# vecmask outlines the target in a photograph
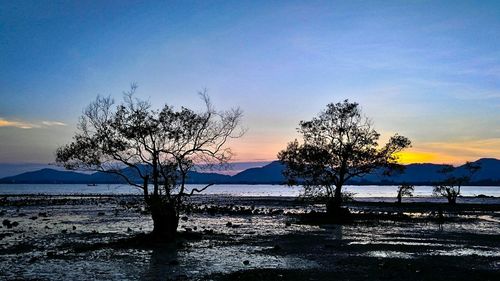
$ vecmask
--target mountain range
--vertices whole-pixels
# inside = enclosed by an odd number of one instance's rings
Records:
[[[116,175],[102,172],[96,172],[91,174],[57,170],[45,168],[40,170],[24,173],[0,179],[0,183],[9,184],[111,184],[117,183],[121,184],[126,182],[122,178]],[[212,172],[206,173],[193,171],[188,174],[188,183],[193,184],[203,184],[207,183],[222,184],[283,184],[285,180],[282,174],[284,167],[280,162],[274,161],[264,166],[255,168],[250,168],[231,176]],[[365,185],[369,184],[386,185],[406,183],[418,185],[431,185],[444,177],[439,172],[444,166],[439,164],[408,164],[403,173],[397,174],[390,176],[384,176],[381,170],[374,171],[373,173],[351,180],[348,184],[358,184]],[[473,177],[471,184],[476,185],[500,185],[500,160],[489,158],[483,158],[473,162],[480,165],[481,169]],[[139,178],[134,176],[133,172],[129,168],[125,168],[122,172],[132,177],[136,182],[140,182]],[[456,170],[457,175],[463,174],[465,170],[463,166],[459,166]]]

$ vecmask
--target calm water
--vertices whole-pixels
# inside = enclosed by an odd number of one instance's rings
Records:
[[[35,194],[58,195],[62,194],[66,195],[75,194],[141,194],[141,190],[133,186],[113,184],[114,185],[105,185],[89,186],[82,184],[0,184],[0,195],[17,194]],[[232,195],[230,196],[299,196],[302,190],[300,187],[290,187],[283,185],[214,185],[205,190],[202,194]],[[397,186],[373,186],[345,186],[343,190],[355,193],[354,197],[364,197],[371,198],[380,197],[395,198]],[[500,187],[484,186],[466,186],[461,189],[463,196],[475,196],[481,194],[491,196],[500,197]],[[428,197],[432,196],[432,186],[416,186],[414,194],[415,197]],[[191,187],[203,187],[203,185],[191,185]]]

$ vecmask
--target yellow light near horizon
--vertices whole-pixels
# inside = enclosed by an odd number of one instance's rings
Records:
[[[410,151],[406,151],[395,154],[399,157],[398,162],[402,164],[423,163],[430,163],[434,162],[437,158],[435,154],[431,153],[424,152]]]

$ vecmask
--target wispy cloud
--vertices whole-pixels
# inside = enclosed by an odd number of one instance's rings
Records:
[[[21,121],[11,120],[7,120],[3,118],[0,118],[0,127],[13,127],[17,128],[26,129],[38,128],[41,126],[32,123]]]
[[[63,123],[64,122],[54,121],[42,121],[42,125],[47,126],[67,126],[67,124]]]
[[[11,127],[23,129],[27,129],[40,128],[56,126],[66,126],[67,124],[57,121],[51,121],[31,122],[19,120],[10,120],[3,118],[0,117],[0,127]]]

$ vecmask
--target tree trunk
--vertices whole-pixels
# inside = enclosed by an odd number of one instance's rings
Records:
[[[152,234],[155,239],[167,242],[174,240],[176,235],[179,221],[179,217],[176,209],[173,204],[168,203],[164,202],[160,196],[152,196],[149,201],[150,208],[154,226]]]
[[[328,198],[328,202],[327,200],[326,205],[327,213],[330,215],[334,215],[338,213],[338,211],[341,207],[342,201],[341,190],[341,186],[336,186],[333,198]]]
[[[148,182],[149,178],[150,177],[146,176],[142,179],[144,180],[143,185],[143,193],[144,199],[147,204],[148,201],[149,194],[148,187]]]
[[[328,201],[326,203],[326,210],[328,215],[333,215],[338,212],[335,211],[340,207],[335,200],[335,198],[328,198]]]
[[[351,220],[351,214],[348,208],[342,208],[342,200],[341,187],[343,186],[337,186],[335,190],[334,197],[332,198],[328,198],[328,201],[326,202],[327,216],[329,217],[335,222],[343,223]]]
[[[341,187],[343,186],[336,186],[334,197],[331,204],[333,205],[330,207],[336,208],[340,208],[342,204],[342,198]],[[328,202],[327,205],[328,207]]]

